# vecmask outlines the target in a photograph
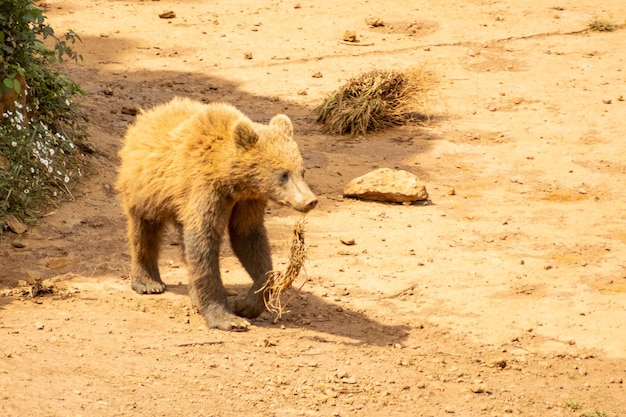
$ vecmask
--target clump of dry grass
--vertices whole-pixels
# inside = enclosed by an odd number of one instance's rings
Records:
[[[383,129],[395,125],[402,125],[412,118],[428,119],[427,98],[436,81],[434,75],[423,67],[403,71],[393,70],[374,70],[352,78],[342,87],[328,97],[322,105],[318,106],[315,110],[318,115],[317,121],[323,123],[327,131],[334,134],[348,134],[355,135]]]
[[[605,32],[610,32],[614,31],[617,27],[615,23],[610,21],[606,19],[598,18],[600,17],[596,16],[588,23],[588,28],[594,31]]]
[[[63,281],[68,278],[70,278],[74,275],[70,273],[63,276],[58,276],[46,279],[39,279],[19,280],[15,287],[4,291],[3,296],[18,296],[37,297],[47,295],[59,295],[64,296],[68,295],[72,292]]]
[[[297,292],[292,295],[285,303],[282,303],[281,296],[284,293],[291,287],[293,282],[298,276],[306,258],[306,248],[304,238],[304,217],[293,226],[293,238],[290,253],[289,264],[284,272],[272,270],[267,273],[268,278],[265,284],[259,291],[263,292],[265,304],[269,312],[276,314],[274,321],[275,324],[283,313],[287,305],[295,296]]]

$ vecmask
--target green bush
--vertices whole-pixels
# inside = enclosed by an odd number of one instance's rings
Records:
[[[6,215],[12,213],[22,219],[33,217],[36,209],[43,202],[53,202],[57,199],[71,197],[69,186],[80,173],[76,157],[76,147],[86,136],[86,118],[73,99],[82,92],[78,85],[71,81],[64,72],[53,65],[67,58],[76,61],[81,58],[71,47],[81,39],[72,31],[59,38],[48,24],[41,10],[32,4],[32,0],[1,0],[0,8],[0,111],[0,234],[6,226]]]

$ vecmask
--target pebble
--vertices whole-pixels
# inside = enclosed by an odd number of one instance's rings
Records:
[[[345,377],[341,379],[342,383],[349,384],[355,384],[357,383],[356,378],[352,377]]]

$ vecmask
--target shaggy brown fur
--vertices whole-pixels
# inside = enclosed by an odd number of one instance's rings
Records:
[[[293,135],[293,125],[286,115],[277,115],[266,125],[254,123],[232,106],[222,103],[206,104],[179,98],[141,114],[126,134],[124,148],[120,151],[121,163],[117,185],[128,221],[128,235],[132,257],[131,276],[133,289],[139,293],[162,293],[166,288],[159,275],[158,256],[163,228],[168,223],[173,223],[182,235],[184,254],[190,274],[190,293],[194,304],[205,318],[209,326],[222,329],[247,328],[250,323],[244,318],[255,318],[265,310],[262,293],[258,291],[264,284],[272,267],[269,244],[263,221],[268,198],[307,213],[318,201],[303,179],[303,162]],[[245,298],[234,303],[235,316],[228,307],[227,294],[220,276],[218,257],[224,231],[228,231],[233,250],[254,282]]]

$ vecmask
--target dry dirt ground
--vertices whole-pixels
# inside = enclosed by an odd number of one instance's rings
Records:
[[[87,93],[82,102],[90,117],[94,154],[86,155],[86,175],[69,203],[52,209],[24,235],[5,234],[0,241],[0,285],[12,289],[19,279],[56,278],[58,293],[41,297],[0,296],[0,406],[5,416],[626,416],[626,137],[626,29],[626,3],[620,0],[578,2],[481,0],[424,2],[392,1],[176,1],[48,0],[48,20],[59,33],[71,28],[81,35],[83,62],[66,68]],[[122,216],[113,186],[121,137],[134,118],[122,110],[159,104],[175,96],[231,102],[260,122],[282,111],[293,118],[313,189],[320,197],[320,205],[307,216],[308,259],[304,287],[277,324],[266,314],[247,333],[209,330],[189,305],[186,271],[172,238],[159,264],[170,291],[158,296],[135,295],[126,277],[129,261]],[[432,98],[432,124],[404,127],[365,137],[332,137],[322,132],[311,110],[349,78],[371,69],[406,68],[427,63],[441,80]],[[343,199],[340,192],[349,180],[378,167],[403,168],[425,180],[433,204],[404,206]],[[272,206],[266,215],[277,269],[286,267],[292,226],[300,216],[288,209]],[[242,297],[249,280],[229,250],[225,249],[221,263],[228,289]],[[597,16],[620,25],[615,32],[587,32],[588,23]],[[345,30],[355,30],[364,46],[339,44]],[[378,16],[386,26],[369,29],[364,19]],[[175,11],[175,19],[158,18],[163,11]],[[340,240],[355,239],[355,246],[345,246]]]

